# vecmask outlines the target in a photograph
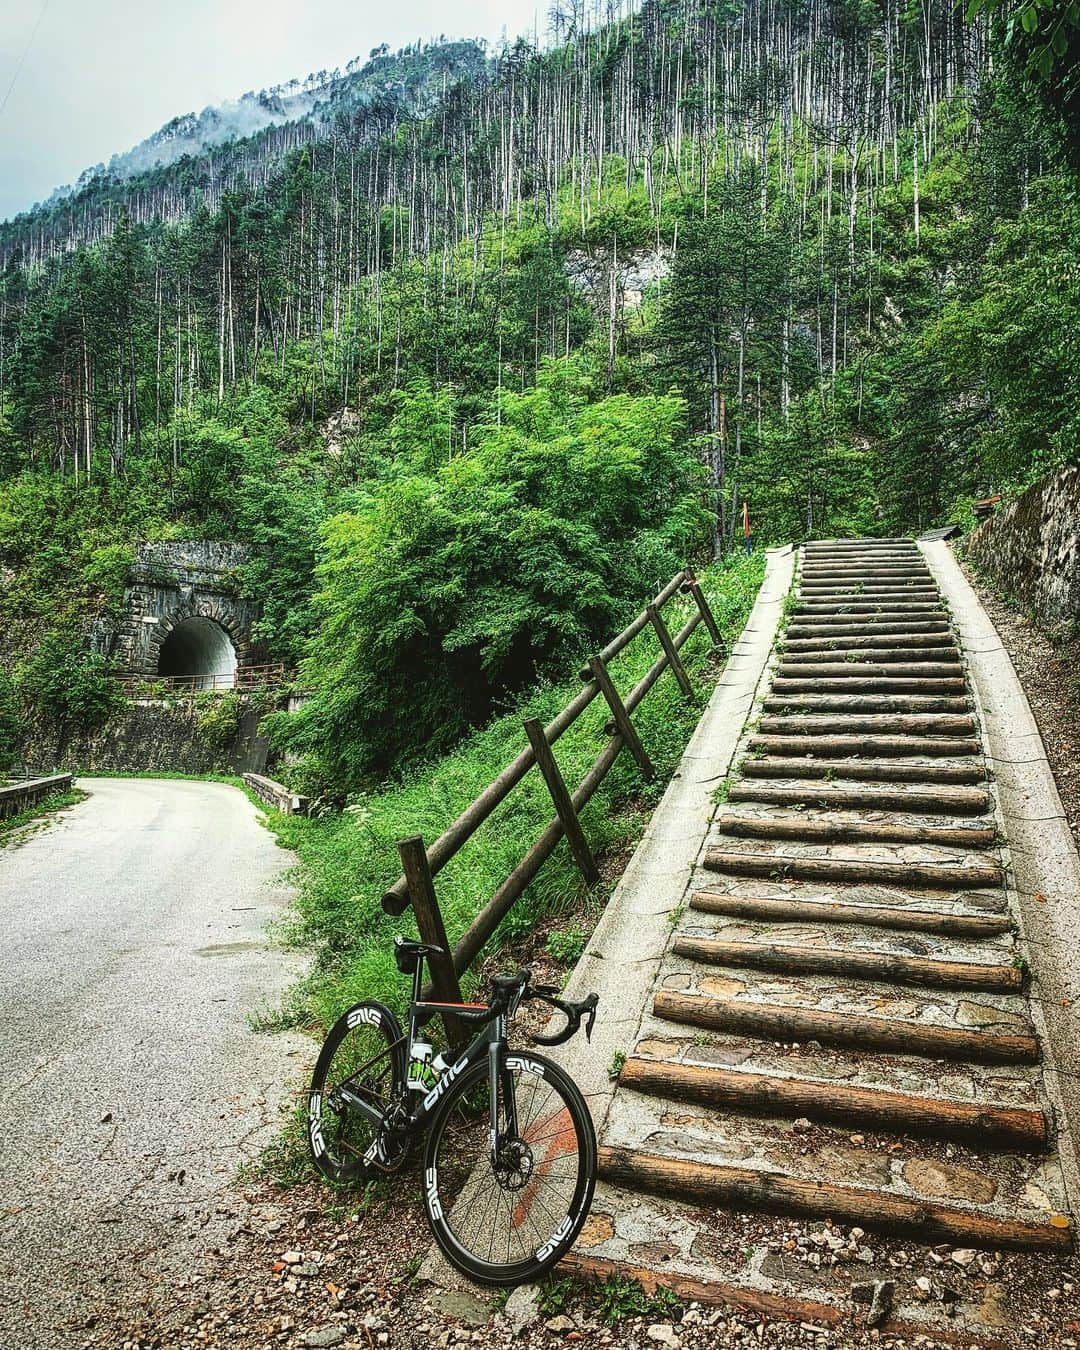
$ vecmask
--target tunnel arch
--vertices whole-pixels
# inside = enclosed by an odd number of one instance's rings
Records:
[[[232,687],[235,683],[238,660],[233,640],[227,630],[213,618],[191,615],[174,625],[161,644],[158,660],[157,675],[164,677],[192,677],[196,688]]]

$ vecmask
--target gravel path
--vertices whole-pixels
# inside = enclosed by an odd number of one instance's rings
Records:
[[[264,930],[290,898],[278,880],[287,861],[243,794],[226,785],[187,781],[82,779],[90,797],[19,846],[0,853],[0,1345],[47,1347],[80,1343],[80,1334],[156,1285],[167,1284],[222,1230],[244,1219],[244,1203],[231,1186],[238,1166],[275,1136],[282,1093],[304,1075],[307,1046],[295,1038],[254,1034],[247,1023],[253,1007],[274,1005],[298,971],[296,960],[268,946]]]

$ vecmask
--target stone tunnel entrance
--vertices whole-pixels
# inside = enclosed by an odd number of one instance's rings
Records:
[[[238,660],[232,640],[224,628],[213,619],[197,616],[182,619],[168,634],[160,648],[157,674],[162,677],[187,677],[195,689],[231,688],[235,683]]]

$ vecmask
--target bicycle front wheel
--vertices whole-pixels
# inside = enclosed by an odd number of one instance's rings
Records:
[[[424,1195],[429,1222],[441,1250],[456,1267],[478,1283],[512,1285],[535,1280],[557,1263],[573,1243],[587,1218],[595,1186],[597,1159],[595,1134],[587,1105],[578,1087],[558,1065],[539,1055],[508,1052],[498,1102],[491,1103],[487,1062],[473,1066],[449,1091],[432,1120],[425,1157]],[[516,1109],[517,1130],[509,1130],[509,1091]],[[491,1138],[500,1139],[498,1159],[492,1159]]]

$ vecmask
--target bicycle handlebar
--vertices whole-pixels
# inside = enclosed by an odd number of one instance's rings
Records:
[[[566,1026],[552,1035],[531,1034],[530,1038],[534,1043],[546,1046],[555,1046],[565,1043],[577,1033],[584,1018],[586,1038],[590,1043],[599,999],[595,991],[579,1002],[570,1002],[557,997],[558,991],[553,987],[537,986],[526,990],[525,997],[545,1002],[563,1014],[567,1020]]]

